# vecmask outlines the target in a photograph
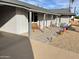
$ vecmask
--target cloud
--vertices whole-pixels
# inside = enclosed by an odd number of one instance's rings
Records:
[[[69,3],[69,0],[19,0],[25,2],[39,6],[49,9],[52,9],[55,8],[53,9],[58,8],[68,8],[69,6],[68,7]],[[77,1],[76,4],[78,4],[79,5]],[[79,0],[76,0],[78,1],[79,1]]]
[[[19,0],[30,4],[31,4],[42,7],[48,9],[63,8],[68,8],[69,6],[69,0]],[[74,12],[74,8],[76,7],[76,14],[79,15],[79,0],[75,0],[72,6],[70,7],[72,7],[71,11]]]

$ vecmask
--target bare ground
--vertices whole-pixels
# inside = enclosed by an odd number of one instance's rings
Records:
[[[38,30],[34,32],[31,33],[31,39],[43,42],[44,43],[48,43],[49,41],[49,44],[55,47],[60,48],[71,51],[77,53],[79,53],[79,32],[71,31],[67,30],[69,31],[65,32],[61,35],[58,35],[54,32],[58,31],[58,28],[54,27],[50,28],[51,27],[47,28],[44,28],[43,31],[44,32],[42,32]],[[79,29],[78,27],[75,27],[78,31]],[[52,36],[52,41],[50,41],[49,37],[50,39]],[[25,35],[25,34],[24,33],[24,35]]]
[[[60,35],[51,42],[52,45],[56,47],[62,48],[68,50],[78,53],[79,53],[79,33],[77,32],[72,31],[68,31],[64,33],[65,34]]]
[[[53,38],[51,42],[48,43],[50,44],[46,44],[46,43],[48,40],[47,41],[46,37],[50,37],[51,35],[49,34],[55,31],[58,31],[58,27],[57,29],[55,28],[46,28],[42,30],[45,32],[38,31],[32,32],[31,42],[34,55],[35,59],[79,59],[79,33],[77,32],[72,31],[68,31],[62,34],[63,35],[58,35],[54,38]],[[50,35],[45,34],[47,33]]]

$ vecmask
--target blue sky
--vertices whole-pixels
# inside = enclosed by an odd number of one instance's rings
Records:
[[[49,9],[56,8],[62,8],[67,7],[69,3],[68,2],[70,1],[66,0],[67,1],[63,0],[19,0],[25,2],[36,5],[42,7]]]
[[[69,2],[69,0],[19,0],[21,1],[32,4],[38,6],[48,9],[55,9],[58,8],[56,9],[61,8],[68,8]],[[79,0],[75,0],[73,5],[71,6],[74,7],[76,6],[76,10],[79,15],[79,11],[78,13],[79,9]],[[72,10],[73,12],[73,9]]]

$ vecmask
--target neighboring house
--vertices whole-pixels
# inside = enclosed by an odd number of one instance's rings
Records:
[[[69,9],[70,8],[63,8],[61,9],[52,9],[49,11],[56,14],[60,14],[60,20],[57,20],[57,25],[58,27],[60,23],[69,23],[69,22],[71,18],[71,16],[75,16],[75,14],[70,12]],[[59,22],[59,23],[58,24],[58,22]]]
[[[14,0],[0,0],[0,17],[1,15],[0,20],[0,28],[1,26],[0,30],[4,31],[18,34],[25,33],[29,33],[29,36],[31,31],[32,26],[32,22],[37,22],[40,27],[41,24],[41,29],[45,26],[49,26],[51,21],[52,21],[52,24],[56,24],[58,27],[60,20],[61,22],[65,20],[63,20],[64,18],[66,21],[66,17],[68,19],[69,18],[73,15],[75,15],[69,12],[66,12],[61,10],[62,13],[58,13],[57,10],[58,11],[61,12],[57,9],[56,13],[55,11],[52,10],[52,11],[39,7],[26,3],[20,1]]]

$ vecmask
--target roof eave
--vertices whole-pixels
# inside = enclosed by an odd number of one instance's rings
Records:
[[[23,3],[19,1],[12,1],[12,0],[0,0],[0,4],[2,4],[2,5],[9,5],[9,6],[19,7],[19,8],[22,8],[28,10],[28,11],[33,11],[33,12],[40,12],[40,13],[52,14],[52,15],[55,15],[54,13],[50,13],[49,11],[41,11],[41,10],[36,10],[28,7],[29,7],[25,6],[25,3]],[[57,14],[56,15],[57,15]]]

